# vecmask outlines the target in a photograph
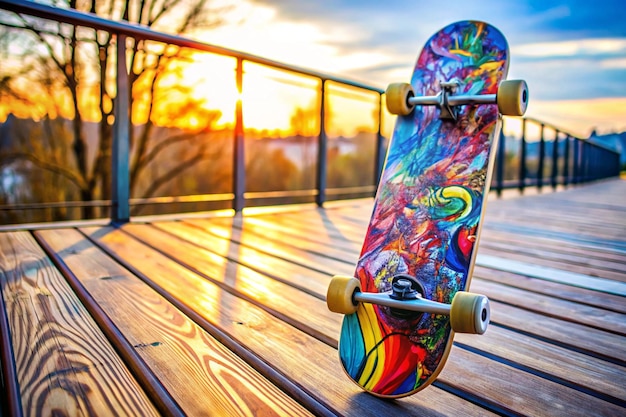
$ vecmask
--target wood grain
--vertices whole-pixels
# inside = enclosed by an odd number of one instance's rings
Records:
[[[24,415],[158,415],[151,403],[80,302],[76,297],[67,283],[27,232],[0,233],[0,262],[2,291],[9,321]]]
[[[184,240],[180,240],[157,229],[140,225],[124,225],[123,230],[138,238],[183,264],[188,268],[201,274],[206,278],[214,282],[227,291],[254,303],[297,328],[301,329],[325,342],[330,343],[328,336],[334,329],[332,323],[337,319],[337,315],[328,310],[324,300],[302,292],[295,288],[282,282],[259,273],[251,269]],[[310,310],[301,308],[304,304],[310,308]],[[311,309],[316,314],[309,314]]]
[[[527,368],[525,370],[516,369],[512,372],[518,374],[519,378],[526,378],[531,380],[538,386],[540,390],[545,390],[550,394],[545,396],[539,400],[534,400],[534,410],[540,410],[549,406],[549,403],[543,401],[547,398],[551,400],[559,396],[566,389],[571,400],[575,403],[596,402],[599,408],[603,403],[603,400],[592,395],[590,399],[587,398],[587,394],[575,388],[564,388],[561,383],[563,374],[550,378],[543,378],[535,376],[535,372],[543,372],[529,370],[528,368],[532,368],[527,361],[523,364],[513,361],[521,368]],[[500,366],[493,364],[489,365],[495,367],[496,371],[488,375],[483,374],[478,367],[471,372],[464,368],[463,379],[472,381],[481,386],[486,385],[492,388],[499,387],[504,383],[508,384],[508,380],[499,380],[504,375],[508,375],[510,366],[501,362]],[[573,372],[570,376],[570,385],[577,385],[584,386],[584,383],[591,384],[593,379],[583,378],[580,372]],[[549,352],[551,346],[547,345],[542,347],[539,343],[535,345],[531,338],[517,335],[517,337],[524,339],[528,346],[536,345],[535,355],[539,356],[543,356],[542,348]],[[446,386],[457,387],[456,380],[460,377],[455,375],[445,374],[440,377],[440,382]],[[495,407],[502,407],[502,397],[495,398],[490,394],[483,395],[485,401]],[[486,285],[490,291],[490,295],[498,295],[494,288],[501,290],[496,284],[485,282],[482,288],[484,290]],[[258,222],[246,222],[241,226],[245,230],[246,228],[255,229],[260,223]],[[302,300],[302,306],[305,310],[310,312],[316,310],[313,305],[309,306],[306,301]],[[143,234],[139,229],[146,226],[134,226],[134,234]],[[254,232],[257,236],[265,233],[267,225],[264,225],[262,230]],[[300,249],[307,250],[304,238],[300,243]],[[561,313],[562,316],[570,315],[571,311],[566,310]],[[614,394],[618,391],[616,384],[611,386]],[[274,246],[282,244],[277,241],[272,241]],[[292,231],[294,236],[299,234],[297,229]],[[565,416],[569,412],[567,408],[562,411]],[[554,328],[563,328],[563,323],[561,323]],[[614,410],[613,405],[608,405],[608,410]],[[568,303],[572,308],[578,305],[574,303]],[[566,324],[564,332],[571,330]],[[585,355],[579,355],[578,359],[584,359]],[[455,362],[455,356],[453,355],[450,360]],[[504,287],[507,293],[511,288]],[[265,264],[268,260],[262,260],[261,263]],[[188,252],[192,248],[187,248],[184,252]],[[513,390],[508,393],[512,394],[517,391]],[[593,366],[593,364],[585,364],[589,367]],[[601,365],[605,362],[598,360]],[[503,298],[508,297],[505,292]],[[523,314],[530,314],[524,310]],[[470,347],[477,349],[470,343]],[[515,294],[513,294],[512,298],[516,299]],[[491,342],[498,343],[497,339]],[[543,303],[540,299],[538,305]],[[554,380],[561,381],[557,384]],[[279,274],[275,270],[274,275]],[[583,331],[589,332],[589,328]],[[507,353],[515,353],[510,350]],[[535,366],[541,368],[541,364]],[[566,352],[567,349],[560,348]],[[484,358],[485,355],[478,355]],[[287,280],[287,276],[282,279]],[[545,331],[545,327],[540,327]],[[546,361],[545,365],[550,362]]]
[[[204,415],[208,414],[228,416],[247,415],[281,416],[310,414],[265,379],[243,361],[214,339],[148,286],[96,247],[77,231],[69,229],[61,229],[37,232],[67,265],[120,329],[157,376],[187,415]]]
[[[177,307],[184,311],[194,311],[206,324],[200,323],[204,329],[217,328],[234,340],[247,352],[253,352],[261,360],[292,381],[309,395],[326,406],[334,414],[350,416],[377,415],[437,416],[442,414],[454,415],[456,410],[463,409],[465,415],[491,415],[489,411],[468,401],[435,387],[429,387],[423,396],[415,396],[402,401],[391,403],[365,394],[338,370],[336,349],[301,331],[252,303],[225,290],[213,282],[191,271],[177,262],[129,236],[121,230],[108,229],[105,234],[101,229],[84,229],[88,234],[121,259],[136,272],[147,276],[159,290],[172,296]],[[237,268],[232,268],[224,279],[237,282]],[[300,305],[298,309],[316,313],[305,305]],[[333,333],[337,335],[339,320],[337,316]]]
[[[0,233],[0,278],[10,326],[22,397],[28,414],[150,415],[157,412],[65,281],[76,277],[188,415],[382,415],[456,416],[461,415],[626,415],[626,304],[624,296],[523,275],[523,271],[504,272],[478,264],[471,290],[491,297],[492,323],[485,336],[457,334],[448,362],[435,384],[418,395],[397,401],[384,401],[363,393],[340,372],[336,347],[342,316],[328,313],[324,302],[326,285],[332,274],[352,274],[372,208],[371,198],[319,208],[308,206],[279,211],[257,210],[250,215],[231,217],[183,218],[179,221],[152,220],[119,228],[98,226],[78,230],[53,226],[35,233],[68,277],[58,271],[28,232]],[[490,200],[481,242],[485,254],[516,261],[510,265],[535,265],[626,282],[626,222],[626,181],[615,181],[548,194],[509,200]]]

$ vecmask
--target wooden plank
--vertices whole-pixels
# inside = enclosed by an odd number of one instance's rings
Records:
[[[523,262],[513,259],[510,255],[505,258],[479,253],[477,257],[477,264],[481,266],[502,271],[515,273],[543,280],[561,283],[591,290],[619,296],[626,296],[626,282],[622,282],[609,279],[601,278],[555,268]]]
[[[551,239],[568,243],[575,243],[584,246],[588,246],[592,248],[601,248],[604,250],[621,254],[626,254],[626,243],[616,239],[605,239],[592,234],[585,235],[567,230],[540,225],[512,224],[508,221],[497,222],[492,219],[484,223],[484,229],[493,229],[497,231],[504,231],[514,234],[526,236],[527,235]]]
[[[516,415],[544,415],[570,417],[577,416],[586,417],[590,415],[599,416],[615,416],[623,414],[624,408],[614,404],[538,376],[515,368],[460,348],[454,347],[446,366],[440,375],[440,380],[446,380],[454,389],[470,392],[479,397],[484,401],[506,412]]]
[[[566,210],[561,209],[552,204],[548,204],[544,201],[536,201],[531,205],[519,199],[520,204],[508,204],[499,205],[494,213],[490,213],[496,219],[509,221],[513,223],[529,223],[540,224],[547,222],[551,227],[583,233],[590,233],[594,234],[594,230],[599,231],[599,235],[606,238],[619,237],[616,232],[623,228],[620,222],[623,213],[611,210],[590,209],[586,207],[581,207],[575,204],[567,203]],[[505,207],[511,210],[504,211]]]
[[[474,279],[479,280],[484,280],[496,282],[512,287],[523,289],[532,292],[545,295],[558,299],[571,301],[581,304],[600,308],[624,314],[626,314],[626,304],[623,297],[589,290],[577,287],[530,277],[514,273],[496,270],[477,265],[474,270]]]
[[[0,233],[0,261],[2,292],[11,329],[11,335],[21,393],[23,411],[25,415],[53,415],[58,409],[71,414],[159,415],[157,411],[62,276],[27,232]]]
[[[538,339],[589,355],[626,366],[626,352],[623,348],[624,337],[592,328],[579,324],[548,317],[543,314],[525,310],[492,300],[491,305],[491,324],[500,326],[521,333],[534,336]]]
[[[242,220],[236,218],[228,220],[224,220],[217,222],[205,219],[199,219],[189,220],[184,222],[210,234],[251,248],[255,248],[274,257],[287,260],[294,262],[295,257],[305,259],[313,265],[324,266],[333,269],[339,269],[346,265],[346,261],[342,259],[334,259],[314,251],[311,251],[310,248],[302,249],[303,245],[288,245],[280,239],[270,241],[266,236],[256,234],[254,231],[241,227]],[[279,244],[274,244],[274,242],[279,242]]]
[[[497,316],[497,322],[505,326],[518,327],[525,332],[529,332],[543,338],[552,336],[557,339],[561,340],[573,349],[579,349],[592,352],[603,357],[610,357],[614,355],[610,351],[617,349],[621,342],[620,337],[575,323],[568,324],[562,320],[551,317],[553,313],[548,313],[544,308],[534,312],[511,308],[507,304],[497,303],[492,303],[492,311],[497,312],[492,318]],[[535,302],[533,293],[518,293],[511,295],[506,292],[495,291],[487,294],[496,302],[502,297],[504,302],[508,303],[513,301],[518,304],[527,297],[534,303],[535,308],[550,305],[550,298]],[[258,224],[248,227],[245,221],[242,228],[252,234],[254,232],[272,237],[272,233],[264,233],[271,228],[267,225],[258,230]],[[328,271],[329,275],[333,273],[346,274],[352,274],[354,266],[347,263],[337,270]],[[560,318],[570,318],[572,311],[568,309],[573,304],[566,304],[568,308],[561,308]],[[296,258],[292,260],[306,266],[308,260]],[[474,280],[472,290],[478,292],[475,286],[481,280]],[[272,240],[271,246],[281,245],[281,242]],[[616,316],[615,322],[619,328],[620,316]],[[324,264],[318,264],[315,268],[324,268]],[[294,228],[292,233],[297,234],[298,230]],[[328,242],[329,247],[333,247],[332,242]],[[626,358],[618,354],[621,359]],[[594,320],[587,317],[585,320]],[[500,311],[504,314],[496,314]],[[584,309],[584,305],[579,307]]]
[[[543,238],[536,236],[526,235],[522,237],[514,233],[483,229],[480,243],[480,247],[492,245],[495,248],[502,247],[522,251],[525,253],[542,254],[546,256],[563,259],[562,256],[571,260],[591,267],[608,268],[615,271],[624,271],[624,266],[626,262],[626,255],[615,253],[608,251],[604,248],[596,248],[586,247],[563,241]]]
[[[545,256],[537,256],[525,252],[524,247],[516,251],[510,251],[500,247],[495,247],[486,244],[485,248],[480,247],[477,262],[484,266],[489,266],[511,272],[513,268],[517,267],[519,272],[524,273],[524,269],[530,270],[526,275],[547,279],[551,278],[560,282],[569,282],[573,285],[578,285],[584,288],[595,288],[599,291],[604,291],[614,293],[617,291],[617,295],[623,295],[626,288],[626,271],[614,270],[607,268],[596,268],[583,266],[575,262],[568,262],[563,259],[550,259]],[[498,263],[497,259],[504,259],[508,262]],[[511,265],[503,269],[503,265]],[[606,281],[610,280],[607,288]]]
[[[193,271],[212,281],[225,290],[249,301],[265,309],[274,315],[326,343],[332,343],[328,336],[334,329],[332,322],[336,319],[336,315],[327,309],[324,299],[305,293],[285,283],[259,273],[241,264],[227,259],[190,242],[175,237],[155,228],[139,225],[128,224],[123,226],[123,230]],[[315,316],[306,310],[302,309],[302,305],[307,305],[316,311]]]
[[[37,233],[72,271],[155,373],[187,415],[251,415],[257,413],[265,415],[310,415],[307,411],[260,375],[246,363],[209,335],[147,285],[121,266],[75,230],[61,229]]]
[[[493,360],[505,363],[511,366],[526,370],[531,373],[573,388],[621,406],[626,408],[626,374],[623,367],[585,354],[568,349],[507,329],[492,325],[485,334],[479,337],[467,334],[455,334],[455,344],[488,357]]]
[[[251,222],[255,222],[270,225],[275,228],[279,228],[283,232],[288,234],[293,233],[293,229],[302,230],[301,234],[317,236],[320,235],[330,238],[336,243],[343,243],[348,245],[355,250],[360,250],[365,234],[368,225],[366,220],[358,223],[358,224],[346,222],[343,218],[338,221],[333,221],[329,214],[329,210],[320,210],[307,214],[305,219],[301,213],[285,213],[280,216],[259,216],[247,219]]]
[[[234,218],[228,225],[259,237],[266,241],[278,242],[284,246],[300,248],[308,252],[349,264],[354,265],[356,262],[361,249],[361,242],[345,243],[336,244],[331,237],[320,233],[308,233],[300,227],[286,228],[277,227],[275,224],[264,222],[255,217],[251,218],[243,217],[245,218]],[[219,219],[218,222],[224,223],[227,219]],[[198,224],[195,220],[193,224]]]
[[[594,397],[590,399],[585,398],[587,394],[575,389],[567,393],[578,403],[581,404],[589,401],[596,404],[599,407],[607,407],[611,410],[614,410],[613,404],[605,405],[603,398]],[[484,385],[487,384],[491,387],[498,387],[502,382],[492,376],[484,376],[477,372],[469,375],[464,372],[464,377]],[[545,381],[539,379],[533,382],[547,388],[540,389],[548,389],[552,397],[558,397],[563,390],[558,383],[549,380]],[[502,401],[502,398],[497,399],[491,398],[491,393],[480,400],[488,402],[490,404],[494,404],[498,407],[505,407],[506,403]],[[439,382],[446,387],[451,385],[448,379],[442,377]],[[305,310],[314,311],[316,308],[310,307],[303,301],[302,306]],[[546,404],[537,405],[536,410],[546,406]],[[450,377],[452,381],[458,380],[459,376],[454,377]],[[259,222],[252,222],[252,226],[258,226]],[[531,372],[531,378],[535,379],[536,375]],[[250,226],[250,223],[246,223],[245,226]],[[527,378],[521,376],[518,378]]]
[[[210,333],[218,330],[242,348],[237,354],[250,353],[301,388],[309,395],[327,406],[331,413],[342,415],[423,415],[428,416],[457,415],[459,409],[466,415],[490,415],[487,410],[436,387],[429,387],[423,396],[414,396],[401,401],[391,402],[366,395],[360,395],[361,390],[337,370],[337,352],[335,348],[297,329],[258,306],[232,294],[208,279],[195,273],[168,257],[132,238],[120,230],[108,230],[106,234],[93,229],[84,230],[110,251],[135,273],[147,278],[160,293],[169,295],[171,301]],[[237,268],[232,268],[225,276],[226,280],[238,281]]]
[[[535,312],[547,317],[551,317],[572,323],[576,323],[624,336],[626,332],[626,315],[619,313],[568,301],[545,295],[531,293],[524,290],[493,282],[477,280],[472,282],[472,291],[486,295],[491,299],[525,310]]]
[[[346,262],[345,260],[360,252],[361,248],[361,242],[351,242],[347,241],[329,248],[328,243],[333,242],[331,237],[318,231],[317,233],[303,229],[303,223],[297,228],[293,229],[286,227],[281,227],[273,223],[264,222],[263,219],[255,217],[234,217],[231,222],[226,219],[217,219],[215,223],[221,223],[244,230],[267,239],[279,241],[290,246],[304,248],[309,252]]]
[[[539,282],[535,279],[515,275],[519,280],[513,284],[513,279],[507,280],[510,285],[515,285],[521,282],[527,282],[526,289],[550,295],[555,295],[559,298],[563,298],[563,294],[576,292],[576,288],[570,288],[569,284],[576,284],[582,287],[600,291],[610,291],[615,287],[620,290],[622,284],[607,280],[600,280],[596,278],[570,272],[548,268],[540,268],[536,266],[511,262],[507,259],[497,265],[502,268],[513,271],[520,275],[526,272],[526,276],[532,275],[536,277],[566,284],[566,285],[555,285]],[[589,303],[597,307],[612,308],[616,311],[623,311],[626,306],[621,297],[607,294],[591,294],[587,291],[583,293],[579,291],[577,295],[579,302],[583,297]],[[304,233],[296,223],[278,226],[286,234],[298,235]],[[325,216],[324,222],[320,222],[320,216],[310,213],[306,217],[307,223],[312,222],[317,229],[330,228],[323,225],[329,216]],[[481,251],[478,258],[479,271],[482,266],[493,266],[493,257],[483,256]],[[336,243],[331,243],[324,234],[316,234],[317,241],[325,242],[330,247],[337,247],[336,239],[331,240]],[[332,228],[341,229],[340,233],[342,239],[351,238],[341,223],[335,222]],[[271,222],[280,220],[275,216],[264,218],[263,226],[266,230],[271,228]],[[334,271],[334,273],[353,273],[342,268]],[[297,220],[297,213],[290,217]],[[254,219],[256,225],[259,225],[258,219]],[[491,274],[492,278],[497,274]],[[283,214],[281,218],[287,217]],[[326,270],[329,274],[333,272]],[[356,256],[356,252],[352,255]]]
[[[240,264],[264,275],[283,282],[290,286],[310,294],[322,300],[324,299],[328,285],[328,275],[308,268],[302,265],[274,256],[260,248],[240,244],[245,238],[229,240],[209,233],[203,229],[181,222],[159,222],[151,225],[178,238],[208,250],[229,260]],[[289,248],[288,252],[300,251],[296,248]],[[307,257],[306,253],[300,254]]]

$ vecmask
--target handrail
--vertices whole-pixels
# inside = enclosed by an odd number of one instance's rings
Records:
[[[108,200],[21,204],[0,206],[0,212],[27,208],[76,207],[96,206],[112,208],[111,217],[114,222],[124,222],[130,218],[130,206],[179,202],[231,201],[234,209],[240,212],[246,205],[246,201],[261,198],[281,199],[303,197],[314,197],[317,204],[322,206],[328,196],[348,196],[365,193],[372,195],[379,179],[385,152],[385,139],[381,132],[384,90],[367,84],[280,62],[176,35],[171,35],[155,31],[147,27],[127,22],[114,21],[92,14],[69,9],[63,9],[29,1],[9,0],[0,0],[0,9],[110,32],[118,36],[117,46],[118,64],[116,81],[118,94],[116,109],[121,114],[116,114],[114,125],[113,150],[113,199]],[[318,92],[320,107],[318,115],[320,126],[317,161],[316,188],[311,190],[254,192],[245,190],[244,136],[241,100],[237,105],[235,118],[233,164],[233,193],[171,197],[129,198],[129,139],[128,100],[120,99],[127,96],[130,89],[125,56],[125,37],[155,41],[235,58],[237,62],[236,71],[236,84],[240,95],[243,87],[243,61],[249,62],[321,80]],[[494,172],[493,189],[499,194],[506,188],[518,188],[522,193],[529,184],[540,188],[544,185],[544,174],[546,163],[551,161],[550,186],[574,184],[619,175],[619,153],[600,145],[589,142],[553,125],[531,118],[524,118],[522,124],[519,154],[517,160],[518,179],[506,179],[506,140],[500,140],[497,159],[497,166]],[[372,185],[338,188],[328,188],[326,179],[328,138],[325,129],[325,114],[327,85],[329,81],[338,84],[376,93],[380,96],[377,103],[378,133],[373,163],[374,171]],[[527,154],[528,143],[526,135],[527,123],[540,125],[539,152],[536,173],[531,168],[531,158]],[[545,128],[555,130],[555,139],[547,142],[544,134]],[[546,146],[548,142],[553,142],[551,155],[546,155]]]

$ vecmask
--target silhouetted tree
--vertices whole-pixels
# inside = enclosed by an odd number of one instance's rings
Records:
[[[44,126],[52,126],[51,121],[61,117],[72,120],[61,136],[51,130],[38,132],[41,136],[13,139],[12,146],[0,150],[0,169],[17,164],[28,164],[62,177],[78,190],[78,198],[84,201],[110,199],[112,132],[115,109],[115,36],[110,33],[3,12],[0,36],[0,52],[3,63],[0,73],[0,106],[10,104],[12,111],[25,113],[28,118],[45,121]],[[173,148],[184,144],[188,149],[183,160],[175,161],[141,192],[141,197],[152,197],[170,179],[196,166],[200,161],[214,156],[220,150],[209,147],[206,140],[197,140],[199,133],[207,134],[219,116],[219,112],[205,110],[205,104],[191,98],[188,91],[180,86],[162,83],[167,74],[180,70],[181,63],[191,59],[191,51],[171,45],[164,45],[155,42],[129,39],[127,45],[132,91],[131,119],[137,124],[131,131],[131,162],[130,177],[131,195],[137,196],[139,180],[150,164]],[[93,13],[112,19],[139,23],[160,31],[181,34],[200,28],[208,29],[219,24],[220,10],[214,8],[205,0],[79,1],[57,1],[55,5]],[[176,117],[188,116],[189,112],[196,112],[199,123],[193,132],[178,129],[171,136],[157,138],[155,122],[173,124]],[[95,214],[90,206],[83,208],[82,216],[88,218]],[[87,127],[89,121],[97,121],[97,134]]]

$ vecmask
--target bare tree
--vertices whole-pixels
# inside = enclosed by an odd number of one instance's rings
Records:
[[[19,146],[4,147],[0,152],[0,169],[20,161],[61,176],[78,190],[78,199],[86,201],[110,198],[112,132],[115,110],[115,36],[106,32],[3,12],[0,36],[0,50],[12,56],[7,62],[21,61],[19,67],[5,67],[0,74],[0,107],[3,101],[29,109],[32,119],[54,120],[58,117],[70,119],[67,141],[58,137],[58,132],[40,132],[42,137],[21,140]],[[219,151],[202,140],[213,126],[221,113],[206,109],[206,104],[193,99],[183,87],[162,83],[167,75],[180,69],[180,63],[193,58],[191,52],[176,46],[141,40],[130,39],[127,46],[132,94],[131,119],[136,123],[131,132],[131,196],[152,197],[173,177],[193,168],[201,161],[214,156]],[[192,29],[209,29],[219,24],[221,11],[212,7],[207,0],[188,0],[84,1],[56,1],[56,5],[94,13],[115,20],[124,20],[171,33],[182,34]],[[188,151],[177,154],[185,158],[171,165],[157,177],[150,180],[151,186],[138,191],[139,178],[145,174],[148,166],[169,150],[184,144]],[[156,123],[183,116],[194,111],[202,122],[193,132],[172,128],[170,135],[156,135]],[[83,207],[82,218],[95,216],[92,206]],[[168,104],[166,110],[156,102],[164,97]],[[89,129],[89,121],[96,121],[97,133]],[[46,145],[36,149],[31,144],[46,141]],[[55,154],[50,158],[50,149],[55,149]]]

